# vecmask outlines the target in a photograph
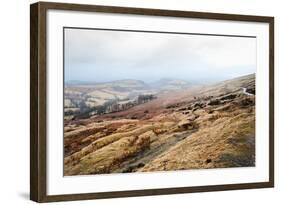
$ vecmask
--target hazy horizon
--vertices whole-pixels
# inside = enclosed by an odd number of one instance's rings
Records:
[[[65,31],[65,82],[77,81],[98,83],[129,79],[136,80],[140,80],[146,83],[151,83],[163,79],[177,79],[197,83],[201,82],[205,83],[225,80],[241,76],[255,73],[256,69],[256,38],[220,36],[211,36],[180,34],[171,34],[119,31],[115,31],[76,29],[71,29],[67,28]]]
[[[151,84],[156,83],[162,80],[180,80],[184,81],[188,83],[195,84],[199,84],[197,85],[203,84],[201,85],[207,84],[219,82],[227,80],[229,80],[245,76],[250,75],[254,75],[257,73],[252,73],[248,74],[237,76],[236,77],[223,79],[213,80],[203,81],[204,82],[197,80],[199,81],[192,80],[194,81],[191,81],[187,79],[173,78],[161,78],[157,80],[152,81],[148,81],[137,79],[122,79],[106,81],[101,81],[83,80],[69,80],[65,81],[65,84],[70,84],[68,85],[75,84],[98,84],[114,82],[130,80],[141,81],[146,84]]]

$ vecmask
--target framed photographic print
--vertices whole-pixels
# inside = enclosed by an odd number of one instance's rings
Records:
[[[31,95],[30,182],[31,199],[38,202],[44,202],[169,194],[274,187],[274,17],[163,10],[40,2],[31,5],[30,31]]]

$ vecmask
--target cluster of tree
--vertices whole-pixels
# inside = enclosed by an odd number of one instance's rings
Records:
[[[85,102],[86,101],[80,101],[78,105],[80,112],[81,113],[83,113],[89,111],[89,108]]]
[[[111,100],[106,102],[102,105],[94,107],[96,108],[95,111],[97,115],[105,114],[106,113],[110,113],[106,111],[109,109],[107,108],[111,107],[117,103],[117,100]]]
[[[97,106],[93,107],[88,107],[85,101],[80,101],[78,105],[80,111],[79,113],[75,113],[75,119],[80,119],[89,118],[93,113],[97,115],[100,115],[108,113],[117,112],[125,110],[130,108],[136,105],[145,103],[152,100],[156,98],[154,95],[150,94],[146,95],[139,95],[136,100],[132,101],[128,101],[127,103],[121,103],[117,100],[111,100],[106,102],[102,105]]]
[[[66,111],[64,111],[65,116],[74,115],[80,112],[76,110],[72,110],[70,109]]]
[[[119,103],[117,102],[112,104],[106,108],[106,113],[118,112],[119,111],[126,110],[138,104],[135,103],[137,102],[130,101],[126,103]]]
[[[137,103],[140,104],[145,103],[152,100],[156,98],[155,96],[151,94],[146,94],[148,95],[139,95],[137,99]]]

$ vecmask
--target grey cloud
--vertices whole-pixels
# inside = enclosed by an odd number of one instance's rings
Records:
[[[226,78],[230,75],[241,75],[255,72],[256,62],[255,50],[256,42],[253,38],[224,37],[214,36],[184,35],[134,32],[110,31],[74,29],[67,29],[65,32],[65,48],[66,76],[70,79],[76,76],[83,79],[75,79],[78,80],[106,80],[114,79],[114,72],[117,79],[122,77],[115,72],[123,73],[124,78],[128,78],[125,75],[137,77],[143,81],[152,77],[157,78],[157,72],[159,78],[172,75],[176,77],[195,79],[203,79],[209,76],[223,76],[220,78]],[[91,77],[99,76],[99,79],[86,79]]]

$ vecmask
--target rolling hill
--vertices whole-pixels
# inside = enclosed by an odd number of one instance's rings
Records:
[[[97,115],[84,119],[65,120],[64,135],[64,175],[75,175],[138,172],[163,171],[170,171],[192,169],[243,167],[255,166],[255,75],[253,74],[209,85],[190,87],[157,93],[157,97],[145,103],[135,105],[125,110]],[[87,90],[86,95],[94,90]]]

